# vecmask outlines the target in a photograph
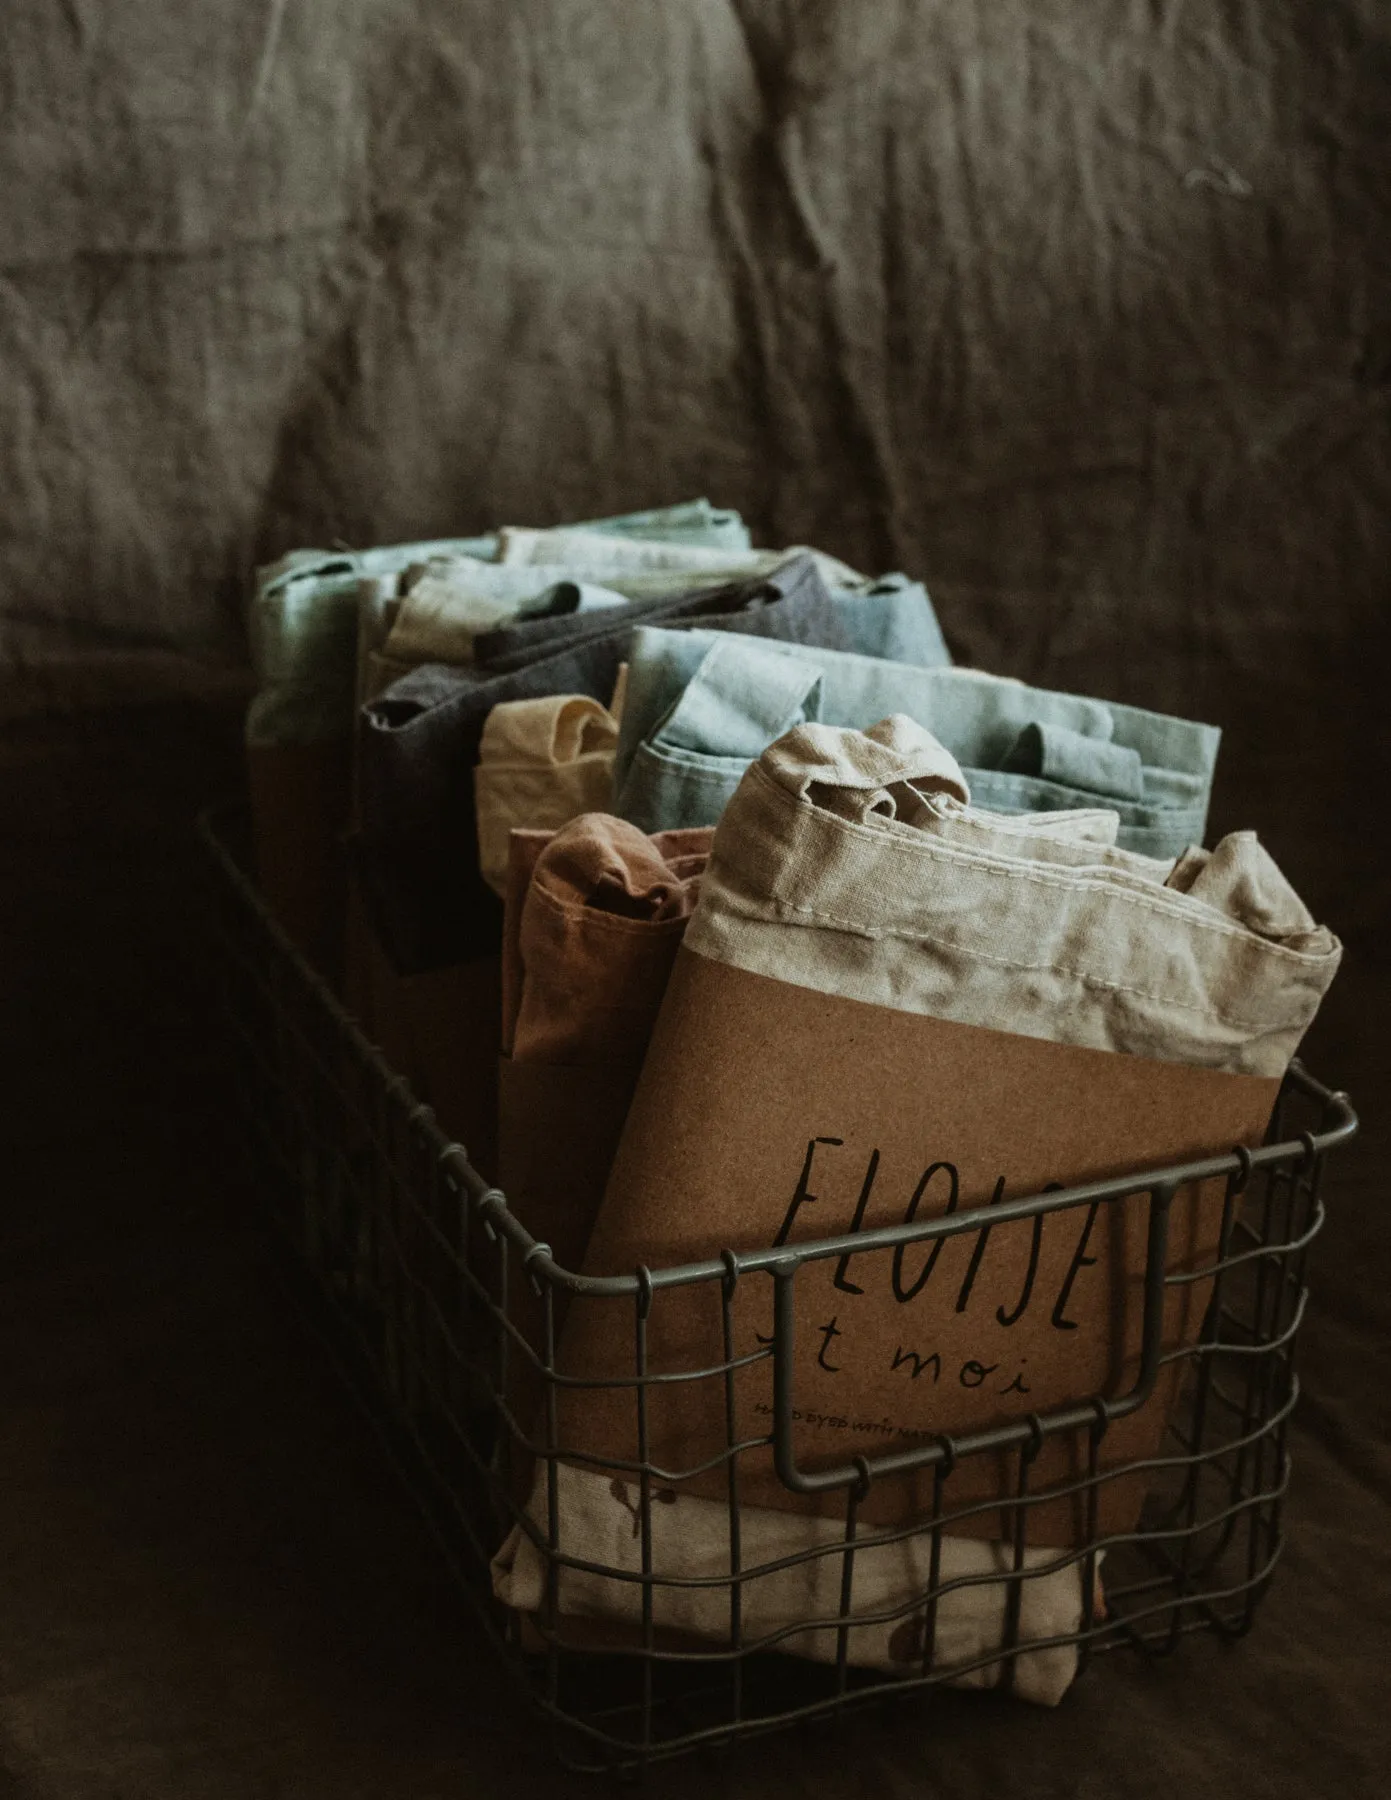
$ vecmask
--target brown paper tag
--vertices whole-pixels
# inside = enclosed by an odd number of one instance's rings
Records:
[[[1280,1083],[1081,1048],[880,1008],[732,969],[681,949],[583,1269],[613,1274],[886,1226],[1157,1167],[1260,1142]],[[803,1264],[795,1280],[794,1445],[799,1468],[826,1468],[1130,1390],[1139,1364],[1148,1203],[1144,1194],[922,1244]],[[739,1368],[728,1392],[723,1374],[647,1388],[647,1458],[688,1491],[721,1498],[728,1490],[726,1445],[767,1437],[773,1429],[771,1360]],[[720,1283],[657,1290],[645,1331],[650,1374],[710,1369],[725,1359]],[[559,1362],[565,1375],[630,1382],[636,1368],[634,1302],[581,1299],[571,1306]],[[636,1386],[559,1390],[559,1447],[638,1461],[639,1430]],[[978,1500],[985,1509],[951,1529],[994,1537],[1012,1528],[998,1502],[1015,1494],[1019,1456],[964,1458],[946,1489],[950,1508]],[[1219,1245],[1223,1183],[1180,1189],[1171,1211],[1166,1267],[1172,1272],[1209,1266]],[[1167,1365],[1149,1402],[1105,1434],[1100,1463],[1110,1469],[1155,1454],[1176,1395],[1182,1365]],[[772,1277],[749,1273],[737,1282],[728,1318],[734,1356],[755,1356],[772,1336]],[[779,1481],[766,1446],[739,1455],[739,1490],[744,1502],[794,1510],[843,1508],[843,1490],[817,1503],[795,1495]],[[900,1523],[930,1509],[931,1474],[876,1480],[860,1510],[866,1521]],[[1212,1284],[1202,1280],[1167,1290],[1163,1342],[1170,1349],[1196,1339]],[[1034,1493],[1085,1473],[1085,1435],[1052,1437],[1029,1473]],[[1029,1509],[1031,1542],[1074,1543],[1084,1534],[1085,1506],[1065,1499]],[[1143,1499],[1144,1478],[1127,1475],[1099,1487],[1098,1531],[1130,1529]]]

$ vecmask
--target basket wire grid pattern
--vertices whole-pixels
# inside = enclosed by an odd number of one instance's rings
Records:
[[[571,1767],[620,1771],[863,1705],[898,1700],[990,1664],[1007,1690],[1013,1683],[1023,1583],[1045,1571],[1025,1568],[1026,1508],[1066,1493],[1085,1510],[1081,1545],[1048,1561],[1047,1570],[1080,1564],[1082,1615],[1078,1631],[1021,1646],[1076,1645],[1079,1674],[1095,1654],[1121,1646],[1165,1654],[1191,1631],[1245,1634],[1282,1550],[1282,1506],[1290,1475],[1286,1425],[1299,1393],[1293,1358],[1307,1297],[1305,1261],[1324,1218],[1320,1189],[1325,1155],[1358,1128],[1350,1103],[1293,1065],[1263,1148],[882,1230],[596,1281],[561,1270],[442,1131],[280,929],[231,850],[226,817],[211,814],[199,826],[214,874],[221,988],[237,1069],[237,1136],[248,1158],[247,1174],[308,1273],[357,1386],[371,1388],[378,1425],[502,1658],[556,1730],[556,1750]],[[1133,1391],[811,1475],[797,1467],[792,1440],[792,1327],[797,1270],[831,1256],[880,1254],[1041,1214],[1129,1204],[1148,1207],[1141,1370]],[[665,1473],[647,1461],[644,1427],[649,1374],[644,1331],[655,1292],[696,1282],[719,1287],[725,1360],[694,1375],[725,1382],[729,1625],[724,1643],[670,1645],[655,1623],[652,1550],[653,1492]],[[636,1486],[641,1572],[601,1568],[565,1554],[552,1479],[546,1530],[525,1518],[512,1468],[521,1455],[557,1462],[556,1415],[556,1370],[557,1306],[580,1294],[631,1307],[638,1462],[586,1461],[623,1472]],[[814,1623],[837,1632],[834,1665],[770,1654],[791,1627],[754,1642],[743,1630],[743,1588],[768,1566],[741,1567],[740,1456],[770,1442],[779,1476],[796,1491],[841,1490],[844,1537],[795,1554],[841,1562],[839,1611]],[[939,1578],[943,1532],[1001,1501],[952,1506],[952,1477],[973,1455],[1013,1457],[1013,1536],[1004,1573]],[[641,1626],[632,1644],[601,1654],[566,1647],[557,1599],[566,1566],[640,1584]],[[771,1363],[772,1430],[740,1438],[734,1401],[733,1292],[750,1276],[773,1281],[773,1340],[755,1354]],[[988,1580],[1007,1583],[1004,1642],[968,1664],[935,1661],[937,1607],[951,1588]],[[854,1562],[866,1546],[915,1536],[930,1540],[928,1586],[889,1616],[854,1609]],[[1168,1202],[1186,1181],[1214,1178],[1225,1182],[1219,1255],[1207,1269],[1166,1272]],[[1144,1403],[1166,1362],[1185,1363],[1183,1393],[1156,1458],[1102,1471],[1098,1453],[1109,1423]],[[490,1599],[489,1556],[518,1520],[544,1558],[546,1598],[524,1649],[517,1619]],[[865,1531],[856,1513],[872,1481],[910,1467],[931,1470],[931,1508],[907,1529]],[[921,1658],[901,1676],[851,1665],[848,1624],[921,1615]],[[1142,1470],[1150,1493],[1137,1529],[1099,1538],[1097,1493],[1104,1480]],[[1167,1353],[1160,1347],[1164,1297],[1176,1283],[1212,1282],[1197,1342]],[[1032,1492],[1030,1469],[1046,1437],[1066,1430],[1085,1441],[1085,1475]],[[525,1361],[544,1396],[539,1443],[507,1408],[515,1359]],[[529,1283],[543,1325],[523,1334],[510,1315],[518,1275]],[[1095,1572],[1106,1556],[1105,1610],[1095,1607]]]

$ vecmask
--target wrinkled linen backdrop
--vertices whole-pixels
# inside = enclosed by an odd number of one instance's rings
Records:
[[[743,510],[764,542],[816,541],[855,565],[923,573],[969,655],[1082,679],[1105,667],[1117,697],[1209,713],[1252,664],[1292,664],[1371,611],[1377,533],[1391,497],[1386,414],[1388,241],[1378,232],[1391,22],[1375,1],[969,0],[691,0],[274,0],[187,11],[160,0],[57,6],[10,0],[0,24],[0,311],[3,653],[6,660],[164,652],[233,660],[243,652],[238,600],[251,565],[301,542],[353,544],[606,512],[702,492]]]

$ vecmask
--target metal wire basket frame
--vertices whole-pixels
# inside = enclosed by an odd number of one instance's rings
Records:
[[[990,1664],[1010,1687],[1018,1653],[1075,1644],[1080,1671],[1099,1653],[1123,1646],[1163,1655],[1194,1630],[1238,1637],[1248,1631],[1283,1549],[1282,1507],[1291,1474],[1286,1429],[1299,1392],[1294,1353],[1307,1300],[1306,1257],[1324,1219],[1321,1186],[1325,1156],[1358,1130],[1350,1101],[1292,1065],[1265,1146],[902,1225],[598,1280],[563,1269],[530,1235],[290,942],[230,848],[229,815],[207,814],[199,827],[214,876],[221,994],[237,1067],[237,1130],[250,1180],[294,1249],[359,1389],[373,1393],[373,1416],[502,1659],[555,1731],[557,1751],[572,1767],[621,1771],[858,1707],[901,1701]],[[857,1259],[1051,1214],[1142,1204],[1147,1220],[1140,1367],[1132,1388],[1015,1422],[809,1472],[798,1465],[792,1436],[795,1291],[803,1267],[854,1251]],[[634,1463],[587,1459],[634,1482],[640,1571],[597,1570],[640,1587],[640,1629],[603,1653],[567,1642],[558,1603],[562,1570],[588,1568],[561,1543],[554,1478],[543,1524],[526,1515],[514,1471],[522,1456],[550,1470],[575,1450],[557,1442],[555,1394],[571,1378],[556,1369],[557,1306],[596,1296],[630,1307],[639,1456]],[[647,1459],[643,1426],[648,1388],[673,1377],[648,1370],[645,1321],[660,1290],[705,1283],[720,1294],[725,1360],[694,1375],[725,1380],[729,1628],[722,1643],[668,1643],[654,1620],[654,1589],[681,1579],[653,1573],[653,1487],[666,1476]],[[740,1456],[769,1444],[780,1480],[797,1494],[839,1493],[843,1536],[800,1555],[840,1559],[840,1608],[815,1624],[838,1633],[835,1662],[823,1665],[776,1654],[786,1631],[750,1640],[740,1613],[744,1587],[768,1568],[741,1566]],[[937,1607],[952,1589],[987,1577],[939,1578],[942,1535],[1001,1502],[953,1506],[953,1476],[973,1458],[1004,1453],[1014,1460],[1010,1567],[1003,1643],[970,1663],[942,1666],[935,1658]],[[1047,1565],[1080,1567],[1083,1618],[1076,1633],[1019,1643],[1026,1537],[1032,1467],[1046,1439],[1064,1432],[1086,1442],[1086,1473],[1045,1497],[1073,1496],[1088,1520],[1082,1543]],[[869,1546],[914,1536],[930,1542],[929,1581],[900,1611],[923,1616],[922,1657],[900,1676],[855,1668],[849,1657],[855,1559]],[[1183,1362],[1184,1392],[1158,1455],[1119,1472],[1144,1474],[1150,1494],[1136,1529],[1102,1538],[1095,1528],[1106,1430],[1149,1397],[1166,1363]],[[771,1428],[740,1437],[734,1407],[733,1303],[736,1285],[758,1277],[773,1284],[773,1337],[756,1355],[771,1364]],[[1168,1211],[1176,1190],[1199,1179],[1224,1182],[1219,1254],[1209,1267],[1177,1273],[1166,1269]],[[489,1560],[506,1531],[519,1523],[546,1562],[545,1605],[526,1627],[490,1598]],[[931,1508],[908,1527],[866,1534],[857,1512],[872,1483],[916,1469],[931,1472]],[[1166,1352],[1161,1341],[1164,1300],[1176,1284],[1210,1280],[1210,1299],[1196,1343]],[[539,1436],[529,1434],[507,1404],[519,1358],[544,1393]],[[541,1311],[542,1331],[521,1332],[510,1312],[519,1269]],[[1097,1565],[1106,1556],[1105,1612],[1095,1606]]]

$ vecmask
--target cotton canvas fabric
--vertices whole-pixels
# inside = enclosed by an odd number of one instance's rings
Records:
[[[1211,853],[1195,847],[1172,865],[1097,842],[1095,812],[1051,821],[1004,817],[966,804],[966,778],[943,744],[906,716],[895,716],[862,733],[813,723],[788,731],[747,771],[720,825],[687,945],[699,955],[783,981],[872,1003],[1054,1041],[1263,1077],[1283,1074],[1340,964],[1339,941],[1315,920],[1252,832],[1230,833]]]
[[[253,588],[248,619],[249,647],[257,689],[248,710],[245,733],[250,744],[322,742],[352,730],[356,629],[356,599],[360,580],[395,577],[412,563],[433,555],[458,553],[482,558],[495,552],[498,540],[490,536],[412,543],[353,552],[294,551],[259,572]]]
[[[816,584],[821,598],[814,604],[806,598],[797,618],[798,632],[787,640],[928,666],[948,666],[952,660],[925,587],[900,576],[889,576],[857,590],[826,588],[811,557],[790,558],[783,568],[798,570],[798,588]],[[547,617],[530,616],[479,635],[474,641],[476,660],[496,670],[524,665],[547,647],[573,641],[579,623],[556,609]],[[637,582],[629,582],[623,590],[633,596],[627,617],[631,625],[656,622],[669,629],[687,629],[687,621],[661,604],[668,596],[639,594]],[[586,621],[591,631],[616,622]]]
[[[547,1243],[562,1266],[578,1267],[599,1207],[650,1036],[709,852],[710,832],[676,832],[649,839],[624,822],[603,814],[587,814],[554,833],[518,830],[511,835],[501,970],[501,1060],[498,1073],[498,1180],[514,1213],[538,1241]],[[522,1428],[541,1398],[536,1359],[544,1348],[547,1317],[537,1292],[514,1261],[509,1317],[533,1355],[518,1346],[510,1362],[508,1402]],[[564,1294],[553,1295],[550,1327],[558,1329],[566,1311]]]
[[[833,589],[833,596],[839,606],[870,600],[876,604],[860,607],[855,616],[856,637],[851,648],[864,655],[925,667],[951,666],[953,658],[926,586],[900,573],[889,573],[856,590]]]
[[[521,609],[567,613],[622,602],[627,597],[586,582],[571,582],[565,569],[503,569],[496,564],[500,536],[490,535],[416,541],[357,551],[294,550],[257,573],[247,625],[257,685],[246,719],[253,826],[258,864],[278,915],[324,974],[334,975],[342,964],[347,903],[344,843],[361,789],[355,778],[352,744],[355,713],[431,654],[468,661],[475,630]],[[671,538],[677,548],[706,547],[745,560],[750,539],[738,515],[702,499],[573,526],[576,535],[598,530],[607,544]],[[684,586],[686,576],[639,577],[639,593],[654,580]],[[304,770],[317,770],[310,807]]]
[[[737,571],[747,574],[766,573],[787,555],[804,552],[813,556],[822,575],[830,584],[853,587],[863,585],[865,578],[847,564],[826,553],[799,545],[787,550],[751,549],[731,552],[717,546],[649,541],[596,531],[584,531],[563,527],[554,529],[506,528],[500,535],[498,557],[503,564],[561,562],[577,570],[638,573],[682,570],[692,574]]]
[[[574,564],[518,563],[507,566],[460,557],[438,558],[405,572],[398,619],[392,631],[393,647],[406,668],[434,661],[495,667],[517,643],[538,645],[553,637],[557,647],[582,634],[581,625],[603,623],[575,617],[607,608],[629,605],[631,623],[644,616],[664,618],[673,603],[693,593],[749,580],[749,558],[723,559],[718,566],[699,570],[601,565],[579,579]],[[773,570],[788,558],[769,556],[760,560]]]
[[[803,720],[861,728],[895,711],[915,719],[941,739],[966,770],[977,805],[1006,812],[1049,812],[1105,804],[1118,813],[1120,844],[1149,855],[1172,856],[1203,839],[1220,733],[1216,728],[1095,699],[1038,689],[971,670],[910,668],[878,659],[809,648],[784,650],[728,645],[694,631],[675,634],[645,627],[634,635],[630,661],[630,695],[615,764],[615,810],[647,830],[716,822],[752,758],[773,739],[759,731],[767,691],[802,690],[796,707],[778,715],[781,730]],[[1047,727],[1047,759],[1040,747],[1039,729]],[[795,675],[776,660],[796,657]],[[1127,798],[1114,790],[1129,782]]]
[[[518,619],[479,636],[474,647],[478,665],[495,674],[514,672],[550,656],[607,638],[624,639],[639,622],[676,623],[686,618],[703,620],[707,628],[786,636],[787,641],[851,648],[855,642],[852,626],[836,607],[813,558],[801,553],[780,558],[768,572],[710,583],[686,573],[661,575],[662,584],[672,584],[674,591],[635,598],[622,610],[592,610],[588,613]]]
[[[533,854],[536,838],[530,833],[521,849],[522,867],[530,863],[530,876],[513,887],[521,890],[517,926],[505,929],[504,940],[516,957],[515,976],[506,982],[507,1004],[516,1008],[503,1026],[512,1059],[561,1065],[622,1064],[635,1071],[641,1062],[675,956],[694,906],[713,835],[707,831],[673,832],[651,838],[611,815],[590,812],[570,822]]]
[[[354,851],[373,923],[393,960],[403,972],[438,966],[487,952],[496,942],[499,922],[496,899],[478,871],[473,773],[485,720],[497,704],[558,693],[608,698],[633,636],[622,612],[616,609],[574,619],[574,643],[506,670],[426,664],[384,691],[362,711],[358,751],[361,824]],[[769,637],[800,635],[806,616],[822,616],[826,589],[807,557],[784,558],[772,572],[670,599],[669,608],[703,617],[714,635],[730,632]]]
[[[257,688],[247,714],[247,741],[254,744],[322,742],[351,730],[356,659],[356,596],[360,579],[398,579],[407,569],[446,558],[493,564],[502,543],[496,532],[469,537],[441,538],[355,550],[294,549],[256,573],[248,619],[249,647]],[[624,545],[631,539],[661,539],[670,532],[676,548],[727,549],[740,556],[747,552],[748,534],[737,514],[702,499],[580,524],[566,529],[579,537],[583,557],[583,533],[599,532],[606,543]]]
[[[928,1645],[923,1595],[930,1582],[932,1532],[885,1543],[861,1526],[856,1535],[852,1599],[845,1651],[849,1664],[910,1676],[932,1649],[940,1666],[960,1668],[950,1685],[992,1689],[1004,1680],[1004,1666],[994,1658],[1005,1638],[1012,1546],[941,1535],[938,1600],[934,1639]],[[837,1662],[840,1633],[825,1623],[839,1616],[844,1568],[845,1523],[744,1505],[740,1514],[741,1613],[744,1642],[824,1662]],[[652,1625],[720,1645],[730,1634],[732,1553],[728,1505],[654,1485],[651,1512]],[[1018,1698],[1056,1706],[1077,1672],[1075,1645],[1031,1645],[1078,1630],[1082,1615],[1082,1575],[1078,1562],[1046,1548],[1025,1551],[1013,1689]],[[559,1548],[565,1557],[635,1576],[644,1573],[636,1482],[562,1463],[556,1466]],[[493,1591],[504,1606],[539,1613],[545,1601],[547,1560],[538,1546],[548,1534],[548,1484],[543,1472],[528,1504],[529,1528],[516,1525],[492,1562]],[[563,1638],[566,1620],[600,1619],[642,1626],[642,1584],[567,1564],[558,1569],[557,1598]]]
[[[610,789],[619,722],[608,709],[587,695],[560,695],[507,703],[494,708],[484,724],[475,779],[480,873],[499,896],[506,891],[509,836],[514,828],[555,829],[584,813],[603,810]]]
[[[479,635],[516,616],[559,614],[563,616],[624,605],[627,597],[598,582],[573,580],[566,565],[524,565],[515,567],[457,558],[430,563],[402,598],[384,648],[386,655],[409,666],[432,661],[468,664],[475,659],[474,643]]]

